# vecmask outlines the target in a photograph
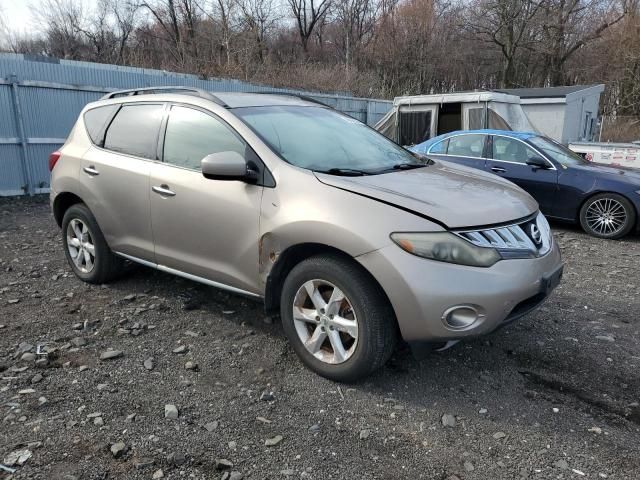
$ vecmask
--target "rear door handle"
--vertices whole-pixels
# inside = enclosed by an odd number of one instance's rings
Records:
[[[152,189],[154,192],[164,196],[172,197],[176,195],[176,193],[169,189],[169,185],[163,184],[159,186],[153,186]]]
[[[84,167],[83,170],[86,173],[91,176],[95,176],[99,175],[99,171],[93,166],[88,166],[90,167]]]
[[[493,172],[500,173],[505,173],[506,171],[506,169],[499,167],[491,167],[491,169]]]

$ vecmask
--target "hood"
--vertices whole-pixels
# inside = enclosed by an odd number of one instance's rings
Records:
[[[417,169],[377,175],[354,177],[345,177],[316,173],[317,178],[325,184],[377,199],[417,213],[435,220],[449,228],[458,228],[507,223],[535,213],[538,209],[538,205],[532,197],[514,184],[491,174],[443,161],[434,161],[434,164]]]
[[[636,168],[616,166],[596,163],[587,163],[589,164],[572,165],[567,168],[578,171],[591,173],[600,176],[604,176],[612,180],[617,180],[632,186],[640,186],[640,170]]]

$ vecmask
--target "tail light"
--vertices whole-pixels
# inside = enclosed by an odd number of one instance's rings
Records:
[[[52,171],[59,159],[61,155],[61,151],[53,151],[49,156],[49,170]]]

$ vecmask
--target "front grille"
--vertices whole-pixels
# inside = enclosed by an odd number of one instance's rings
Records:
[[[550,251],[553,239],[547,219],[539,212],[535,217],[526,220],[515,224],[491,228],[472,230],[457,231],[456,234],[475,245],[481,247],[496,248],[504,258],[521,258],[542,256]]]

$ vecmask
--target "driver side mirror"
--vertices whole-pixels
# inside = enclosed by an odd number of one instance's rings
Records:
[[[535,169],[549,169],[551,168],[548,162],[544,159],[540,157],[533,157],[527,159],[526,164],[531,166]]]
[[[201,162],[201,168],[202,174],[206,179],[223,180],[234,180],[243,181],[247,183],[257,183],[259,172],[248,164],[244,157],[238,153],[233,151],[225,151],[207,155]]]

